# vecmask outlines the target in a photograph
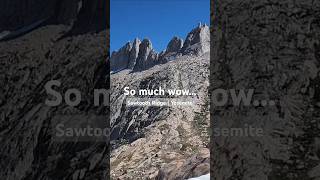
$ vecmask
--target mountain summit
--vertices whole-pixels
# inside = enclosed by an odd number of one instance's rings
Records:
[[[117,51],[114,51],[111,56],[111,71],[117,72],[121,70],[126,69],[137,71],[145,70],[155,65],[165,63],[172,60],[179,56],[184,55],[200,55],[210,51],[210,31],[208,25],[200,25],[195,28],[189,33],[184,41],[178,37],[173,37],[171,41],[168,44],[166,49],[160,53],[156,52],[152,47],[151,39],[145,39],[141,42],[137,37],[133,42],[129,42]]]

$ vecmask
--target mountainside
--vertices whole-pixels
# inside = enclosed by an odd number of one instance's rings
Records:
[[[187,179],[193,177],[197,177],[209,173],[209,137],[208,133],[209,123],[209,104],[208,100],[209,72],[209,36],[208,26],[200,26],[190,32],[185,42],[179,38],[175,37],[170,41],[166,50],[159,54],[153,50],[150,40],[145,39],[141,42],[136,38],[133,43],[128,43],[118,51],[113,53],[111,63],[111,67],[121,70],[111,75],[111,143],[112,147],[111,156],[111,178],[128,179]],[[157,89],[160,87],[166,89],[187,89],[196,94],[192,98],[196,105],[191,107],[168,106],[156,107],[148,106],[128,107],[126,103],[129,97],[124,95],[123,88],[128,87],[137,91],[140,89]],[[187,96],[170,96],[167,93],[160,98],[175,98],[180,99],[187,98]],[[143,98],[152,98],[156,96],[135,96]]]
[[[214,42],[212,59],[213,67],[211,71],[212,82],[210,87],[214,90],[219,88],[226,89],[248,90],[253,88],[254,92],[251,102],[258,102],[258,104],[243,105],[235,106],[231,102],[223,106],[213,109],[212,114],[213,127],[223,129],[253,127],[263,129],[263,136],[212,136],[211,157],[211,177],[216,180],[234,179],[255,180],[259,179],[282,180],[315,180],[320,178],[320,53],[320,24],[319,17],[320,1],[293,1],[289,0],[277,1],[262,0],[256,1],[244,1],[225,0],[212,2],[213,11],[212,12],[213,26],[212,41]],[[275,105],[266,105],[262,100],[273,100]]]
[[[92,88],[108,88],[108,67],[106,61],[108,57],[105,45],[107,42],[105,37],[106,31],[96,34],[89,34],[57,41],[67,27],[61,26],[45,26],[20,38],[4,43],[0,43],[0,87],[0,111],[1,119],[0,124],[1,142],[0,155],[0,177],[7,179],[79,179],[102,179],[108,176],[108,149],[107,138],[102,142],[86,142],[79,140],[56,142],[54,131],[54,123],[62,123],[69,120],[67,116],[74,116],[80,119],[74,122],[74,126],[80,125],[84,121],[93,121],[98,117],[102,116],[108,119],[108,108],[101,105],[97,107],[93,105]],[[81,105],[72,108],[64,103],[56,107],[46,106],[45,101],[48,97],[44,87],[49,80],[57,80],[62,83],[59,92],[63,93],[65,89],[76,88],[80,90],[83,96]]]
[[[88,33],[86,26],[83,30],[76,27],[78,17],[83,20],[89,17],[93,17],[97,14],[106,14],[104,7],[91,8],[96,6],[98,1],[86,1],[94,4],[85,4],[83,0],[82,9],[78,14],[70,14],[70,17],[75,17],[73,25],[63,25],[62,21],[58,20],[55,26],[47,21],[36,26],[32,24],[42,19],[53,18],[55,7],[57,0],[40,1],[36,0],[1,0],[0,5],[0,31],[5,30],[19,32],[9,40],[0,42],[0,162],[0,179],[13,180],[31,179],[36,180],[77,180],[108,179],[109,161],[109,147],[107,137],[101,141],[85,141],[76,137],[70,140],[62,139],[58,141],[55,132],[55,124],[73,122],[72,126],[77,127],[103,117],[108,125],[109,113],[109,107],[101,105],[95,106],[93,100],[93,88],[100,88],[109,89],[108,42],[108,32],[105,27],[97,33]],[[45,100],[51,97],[46,93],[45,84],[51,80],[61,81],[61,86],[55,89],[63,95],[69,88],[76,88],[81,92],[82,96],[80,105],[72,107],[63,102],[55,107],[46,105]],[[64,13],[73,13],[74,9],[69,6],[76,1],[70,0],[64,0],[59,9],[64,8],[59,17],[69,19]],[[77,29],[85,34],[70,37],[67,33]],[[98,17],[94,21],[100,21],[103,17]],[[90,7],[92,12],[84,10]],[[24,27],[29,30],[26,35]],[[94,23],[86,20],[88,24]],[[77,119],[72,122],[72,118]]]

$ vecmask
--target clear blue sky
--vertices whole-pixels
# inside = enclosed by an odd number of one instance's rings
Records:
[[[136,36],[140,39],[147,38],[151,39],[152,44],[156,51],[160,52],[165,49],[168,43],[173,36],[178,36],[184,40],[186,36],[200,21],[209,25],[210,19],[210,0],[110,0],[111,9],[110,40],[111,52],[120,48],[129,41],[133,41]]]

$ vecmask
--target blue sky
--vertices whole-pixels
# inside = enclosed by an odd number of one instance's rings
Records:
[[[186,36],[200,21],[209,25],[210,19],[210,0],[110,0],[111,10],[111,19],[110,40],[111,52],[120,48],[129,41],[133,41],[136,36],[140,39],[147,38],[151,39],[152,44],[156,51],[160,52],[165,49],[168,43],[174,35],[184,39]]]

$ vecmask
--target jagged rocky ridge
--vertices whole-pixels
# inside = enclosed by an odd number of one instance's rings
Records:
[[[111,143],[112,147],[111,156],[111,175],[112,179],[157,179],[161,180],[182,179],[187,179],[193,177],[197,177],[209,173],[209,136],[208,132],[209,124],[209,104],[208,99],[209,71],[209,28],[206,26],[201,26],[196,28],[189,34],[187,39],[184,43],[180,38],[175,37],[169,42],[168,47],[165,51],[159,54],[153,51],[150,40],[145,39],[141,42],[136,38],[133,43],[128,43],[117,52],[113,53],[113,60],[111,66],[116,67],[120,70],[111,75],[111,95],[110,99],[111,107]],[[160,87],[167,89],[187,89],[198,94],[193,99],[198,103],[192,107],[148,107],[126,107],[126,101],[129,97],[124,95],[123,88],[128,87],[135,90],[144,89],[156,89]],[[177,96],[174,98],[186,98],[181,96]],[[163,57],[169,57],[166,61]],[[154,96],[148,96],[145,98],[151,98]],[[161,97],[164,98],[169,96],[167,95]]]
[[[210,36],[209,27],[205,25],[200,25],[189,33],[185,41],[177,37],[173,37],[167,46],[166,50],[165,50],[160,53],[158,53],[153,49],[151,41],[149,39],[145,39],[141,42],[137,37],[132,43],[129,42],[117,51],[113,52],[110,59],[111,63],[111,70],[116,72],[125,69],[129,69],[134,71],[147,69],[157,64],[165,63],[176,58],[176,57],[184,55],[198,55],[203,54],[209,51],[210,46],[209,45]]]

